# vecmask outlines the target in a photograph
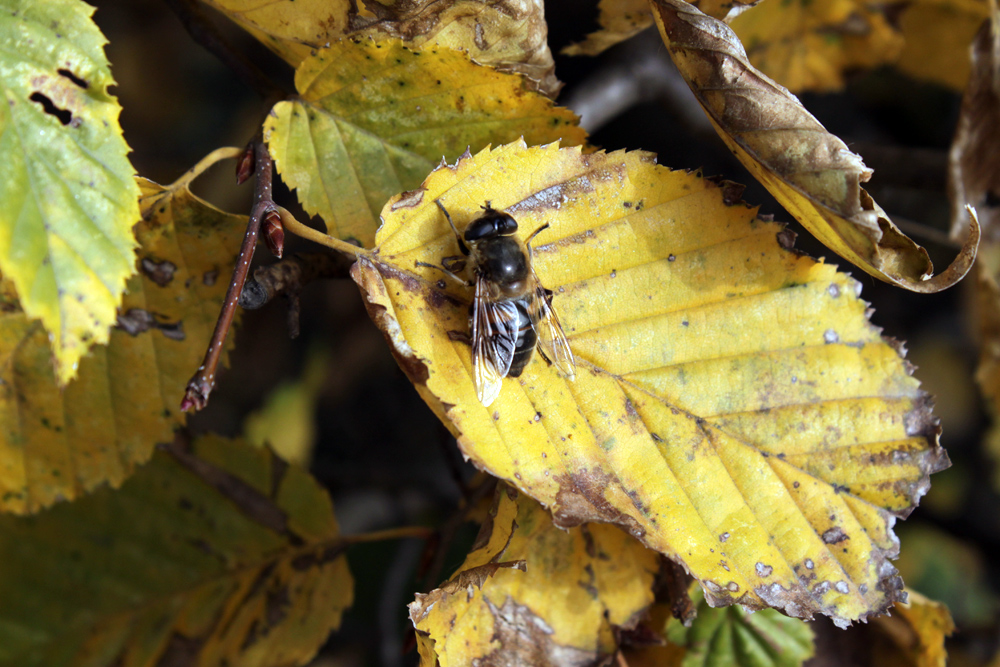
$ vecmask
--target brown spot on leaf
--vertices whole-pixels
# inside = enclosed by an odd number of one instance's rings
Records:
[[[404,192],[398,196],[397,200],[391,205],[391,210],[396,211],[403,208],[416,208],[422,201],[426,190],[420,189]]]
[[[140,262],[140,269],[144,274],[160,287],[165,287],[170,283],[177,269],[176,265],[166,259],[158,262],[148,257],[144,257]]]
[[[552,510],[554,523],[563,528],[573,527],[590,522],[608,522],[621,526],[640,539],[645,536],[645,529],[632,517],[620,511],[604,498],[604,492],[612,485],[621,487],[620,482],[609,474],[602,471],[593,471],[585,468],[575,473],[567,473],[555,476],[555,480],[560,487]]]
[[[848,535],[843,530],[840,526],[836,526],[825,531],[822,535],[823,542],[827,544],[835,544],[850,539]]]
[[[497,649],[480,659],[477,663],[480,667],[523,667],[529,665],[559,665],[563,667],[582,667],[599,664],[603,657],[595,652],[558,644],[553,640],[554,630],[527,606],[517,604],[510,596],[498,608],[490,599],[485,601],[494,621],[494,634],[492,639],[499,644]]]

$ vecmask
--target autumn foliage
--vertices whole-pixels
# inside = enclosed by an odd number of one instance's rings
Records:
[[[861,293],[879,279],[888,298],[958,300],[956,283],[974,284],[980,317],[978,381],[987,415],[997,415],[1000,318],[997,233],[1000,18],[995,2],[922,0],[894,7],[857,0],[767,1],[602,0],[586,9],[599,31],[581,27],[555,57],[548,37],[561,4],[530,1],[169,0],[185,28],[261,98],[241,147],[199,142],[200,159],[166,186],[132,167],[100,16],[82,0],[0,0],[0,164],[0,665],[373,665],[380,643],[382,664],[461,665],[943,665],[955,623],[946,605],[910,588],[912,575],[957,606],[962,664],[996,664],[999,618],[976,556],[945,538],[915,549],[896,533],[951,462],[933,401],[900,341],[882,333]],[[948,161],[951,254],[938,272],[907,219],[894,220],[865,189],[874,173],[846,139],[829,132],[794,94],[838,91],[888,65],[962,107]],[[644,150],[594,143],[573,111],[560,105],[556,60],[580,68],[646,29],[658,31],[656,58],[685,89],[683,101],[781,208],[784,221],[743,201],[743,186]],[[350,473],[392,490],[387,444],[364,435],[371,466],[316,432],[321,393],[362,394],[363,378],[379,376],[378,354],[391,355],[424,406],[407,412],[384,381],[347,420],[346,431],[392,421],[418,460],[439,460],[437,507],[374,520],[376,496],[343,494]],[[529,290],[510,298],[512,350],[534,352],[522,372],[502,370],[498,397],[476,393],[493,344],[474,312],[502,293],[464,229],[487,209],[512,215]],[[245,380],[275,355],[265,320],[244,314],[287,296],[289,332],[310,331],[312,343],[296,347],[304,371],[274,388]],[[221,164],[254,183],[252,201],[193,193]],[[542,308],[572,350],[574,375],[532,346]],[[351,282],[359,290],[317,309],[303,288]],[[255,410],[213,404],[242,378]],[[817,260],[795,248],[794,220],[828,253]],[[368,314],[362,335],[338,319],[351,309]],[[365,652],[349,637],[379,628]],[[957,387],[973,386],[973,374],[951,369]],[[978,432],[977,456],[998,438]],[[597,99],[615,86],[597,73]],[[349,471],[324,475],[324,458]],[[961,583],[935,590],[950,572]],[[996,545],[995,525],[981,542]]]

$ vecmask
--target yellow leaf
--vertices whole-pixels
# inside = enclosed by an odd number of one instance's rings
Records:
[[[10,282],[0,292],[6,295],[0,305],[0,443],[0,512],[31,513],[60,500],[70,500],[107,482],[117,487],[138,465],[148,459],[156,443],[171,440],[173,429],[184,422],[178,408],[187,378],[202,358],[219,312],[247,218],[225,214],[191,194],[186,182],[215,159],[211,156],[183,180],[167,188],[141,179],[143,219],[135,228],[141,246],[136,263],[140,274],[131,278],[108,346],[97,348],[81,362],[78,377],[61,391],[57,385],[46,333],[38,322],[32,322],[16,303]]]
[[[497,498],[474,548],[456,574],[439,588],[426,595],[419,594],[410,607],[410,617],[419,635],[424,635],[421,665],[434,665],[433,658],[443,667],[478,664],[544,665],[591,664],[607,658],[618,649],[614,628],[633,626],[653,600],[652,583],[658,568],[658,556],[615,527],[597,524],[563,531],[554,525],[549,514],[534,501],[505,486],[498,489]]]
[[[968,82],[970,73],[969,46],[983,22],[989,15],[989,0],[919,0],[907,4],[898,21],[898,27],[905,39],[905,44],[896,66],[910,76],[935,82],[957,90],[963,90]]]
[[[581,154],[580,149],[530,148],[516,142],[434,171],[420,189],[388,202],[374,253],[361,253],[352,273],[366,297],[369,313],[389,339],[398,361],[427,402],[454,432],[466,457],[550,507],[559,526],[602,520],[623,525],[648,545],[681,563],[701,582],[712,605],[773,606],[800,618],[823,612],[843,624],[890,607],[902,585],[888,560],[897,554],[892,522],[908,514],[928,486],[927,475],[948,465],[927,400],[898,351],[867,321],[858,283],[834,268],[791,252],[790,234],[737,201],[741,189],[656,166],[646,153]],[[495,403],[486,409],[475,397],[469,346],[450,332],[468,333],[469,291],[416,262],[436,263],[458,252],[454,237],[435,202],[440,198],[462,229],[487,201],[517,217],[522,238],[545,223],[552,225],[535,240],[535,264],[542,285],[555,292],[553,303],[577,360],[576,380],[570,382],[536,355],[520,378],[507,378]]]
[[[45,3],[5,2],[0,17],[0,162],[3,166],[0,187],[0,269],[17,291],[26,317],[39,319],[49,335],[58,383],[64,385],[77,374],[78,363],[92,345],[106,343],[128,278],[133,274],[135,241],[131,229],[139,219],[138,193],[118,119],[121,107],[107,89],[115,84],[103,51],[104,37],[90,18],[94,8],[74,0],[53,0]]]
[[[845,72],[873,67],[895,61],[903,47],[904,39],[890,24],[882,12],[882,5],[866,0],[768,0],[733,18],[730,25],[745,46],[750,62],[764,74],[792,91],[834,91],[843,88]]]
[[[585,134],[570,111],[554,106],[548,99],[526,89],[521,78],[476,65],[463,54],[446,48],[411,50],[398,42],[342,41],[304,61],[295,74],[300,100],[278,102],[264,124],[264,136],[282,179],[295,189],[305,211],[322,217],[332,235],[371,246],[382,207],[391,195],[414,187],[445,155],[452,160],[470,148],[478,150],[491,141],[512,141],[522,136],[533,143],[544,143],[563,138],[569,145],[583,142]]]
[[[0,597],[0,664],[24,667],[53,667],[85,665],[233,665],[252,667],[305,664],[340,621],[353,596],[353,585],[329,495],[306,471],[278,460],[271,451],[207,435],[191,443],[177,442],[158,451],[149,463],[118,490],[103,489],[75,503],[66,503],[33,517],[0,516]]]
[[[674,61],[724,141],[747,168],[795,218],[829,248],[877,278],[916,292],[936,292],[951,286],[964,276],[973,263],[979,238],[979,225],[973,221],[968,241],[955,261],[944,271],[932,278],[933,267],[925,250],[902,233],[860,185],[872,175],[859,156],[851,152],[841,140],[828,132],[790,93],[750,66],[738,37],[724,23],[708,17],[681,0],[650,0],[662,35]]]
[[[600,0],[598,21],[601,27],[599,31],[592,33],[583,41],[564,48],[563,53],[567,55],[596,55],[624,40],[653,25],[653,20],[649,10],[649,0]]]
[[[951,635],[955,627],[948,609],[944,604],[931,600],[913,590],[908,590],[908,603],[897,603],[890,616],[879,617],[876,621],[879,631],[891,641],[891,649],[873,656],[873,664],[886,665],[911,665],[915,667],[944,667],[947,663],[947,653],[945,649],[945,638]]]
[[[297,67],[316,50],[347,37],[383,40],[394,38],[403,40],[410,48],[433,44],[466,52],[474,62],[524,76],[530,88],[554,98],[562,84],[554,76],[554,63],[548,45],[543,3],[539,0],[419,0],[403,2],[385,2],[357,3],[346,0],[279,0],[262,4],[254,0],[205,0],[238,23],[292,65]]]
[[[315,50],[341,38],[348,29],[352,19],[367,16],[370,20],[374,16],[363,9],[364,3],[352,3],[347,0],[271,0],[262,3],[257,0],[201,0],[230,18],[295,68]]]

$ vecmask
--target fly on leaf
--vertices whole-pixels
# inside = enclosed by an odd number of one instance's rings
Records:
[[[476,286],[471,315],[471,338],[475,385],[478,398],[487,407],[500,395],[503,377],[519,377],[529,362],[537,344],[541,355],[548,363],[553,364],[570,380],[575,379],[575,360],[557,316],[551,305],[552,293],[541,285],[533,268],[530,242],[540,232],[549,227],[547,223],[536,230],[523,242],[515,236],[519,225],[510,214],[492,208],[487,201],[481,215],[467,226],[463,235],[459,233],[448,211],[440,201],[435,200],[452,228],[462,256],[443,258],[441,268],[417,261],[417,264],[439,269],[467,286]],[[456,274],[466,268],[466,257],[471,258],[475,279],[474,283],[461,278]]]

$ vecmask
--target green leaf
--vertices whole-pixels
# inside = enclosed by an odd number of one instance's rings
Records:
[[[143,221],[135,228],[141,245],[137,263],[141,274],[130,279],[118,321],[106,347],[99,347],[81,361],[79,376],[60,392],[51,364],[51,353],[44,328],[21,311],[9,282],[0,281],[0,294],[8,295],[0,304],[0,446],[0,512],[31,513],[60,500],[72,499],[107,482],[117,487],[138,465],[148,459],[156,442],[170,441],[174,428],[184,422],[179,406],[187,379],[202,358],[218,316],[247,218],[224,213],[192,195],[183,180],[167,188],[143,180]],[[211,157],[188,174],[197,173]]]
[[[131,227],[139,220],[138,190],[118,121],[120,106],[107,88],[114,84],[102,47],[106,40],[89,18],[94,8],[75,0],[46,1],[0,0],[0,88],[4,98],[0,108],[0,164],[4,165],[0,188],[0,271],[14,283],[27,317],[40,319],[47,331],[55,355],[58,383],[65,384],[76,374],[79,360],[93,344],[106,342],[128,277],[133,274],[134,241]]]
[[[697,606],[697,616],[688,629],[677,619],[671,618],[667,626],[667,637],[670,643],[686,647],[687,651],[682,662],[683,667],[721,666],[742,667],[797,667],[814,654],[813,633],[807,624],[800,620],[787,617],[771,609],[750,613],[737,606],[714,609],[707,604],[700,587],[694,586],[690,589],[692,600]]]
[[[398,42],[344,41],[308,57],[296,71],[296,86],[302,99],[277,103],[264,125],[264,136],[283,180],[295,189],[306,212],[323,218],[331,235],[372,245],[384,202],[401,191],[415,188],[442,158],[454,159],[467,150],[477,151],[490,144],[524,139],[528,144],[542,144],[561,139],[564,146],[582,144],[585,134],[570,111],[554,106],[550,100],[527,89],[522,77],[474,64],[465,54],[441,47],[413,51]]]
[[[269,450],[207,436],[191,446],[180,442],[156,453],[152,461],[115,492],[106,488],[73,504],[64,504],[33,517],[0,516],[0,665],[59,667],[63,665],[223,665],[258,666],[303,664],[315,653],[353,598],[352,583],[329,496],[303,469],[285,464]]]

